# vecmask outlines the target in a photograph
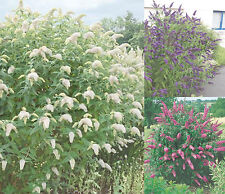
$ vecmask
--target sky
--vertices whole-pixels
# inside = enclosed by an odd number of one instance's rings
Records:
[[[86,24],[91,24],[95,23],[99,21],[105,17],[110,17],[114,18],[117,16],[125,16],[127,11],[131,11],[134,14],[135,18],[139,19],[140,21],[144,20],[144,0],[23,0],[24,4],[24,7],[28,7],[34,11],[38,11],[42,13],[46,13],[48,11],[53,8],[61,8],[64,12],[71,11],[75,12],[76,15],[83,14],[88,15],[83,19]],[[0,21],[4,21],[4,17],[8,14],[11,14],[11,10],[17,8],[19,0],[0,0]]]

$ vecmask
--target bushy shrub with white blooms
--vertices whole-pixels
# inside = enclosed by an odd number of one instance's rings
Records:
[[[83,15],[73,16],[69,13],[63,14],[61,10],[53,9],[45,15],[23,8],[21,2],[14,15],[6,17],[6,21],[0,24],[0,161],[2,168],[0,168],[0,189],[5,192],[9,190],[22,193],[41,192],[67,192],[74,191],[88,193],[106,192],[113,189],[114,180],[120,178],[132,171],[135,178],[141,164],[142,142],[143,98],[143,65],[142,51],[130,49],[127,51],[128,44],[118,45],[115,39],[121,36],[112,32],[104,32],[100,24],[89,26],[83,24],[82,19]]]

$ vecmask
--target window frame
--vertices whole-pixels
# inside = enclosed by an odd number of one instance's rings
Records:
[[[225,25],[223,29],[222,24],[223,26],[223,20],[225,20],[224,13],[225,15],[225,11],[221,11],[215,10],[214,9],[213,14],[216,13],[220,13],[221,14],[220,27],[218,28],[211,28],[214,30],[225,30]]]

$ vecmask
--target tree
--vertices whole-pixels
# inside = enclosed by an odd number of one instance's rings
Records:
[[[101,24],[102,22],[102,27],[107,31],[111,30],[123,35],[124,37],[117,39],[117,42],[120,44],[124,43],[128,43],[133,47],[138,47],[143,49],[144,45],[144,23],[139,21],[135,18],[131,12],[127,11],[127,15],[122,17],[123,16],[119,16],[115,19],[110,18],[106,18],[102,19]]]

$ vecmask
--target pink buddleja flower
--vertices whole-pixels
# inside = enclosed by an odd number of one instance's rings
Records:
[[[214,158],[214,156],[211,152],[205,151],[205,155],[206,154],[211,157]]]
[[[177,105],[176,107],[176,102],[174,100],[173,106],[173,110],[176,112],[178,112]]]
[[[193,152],[195,149],[191,144],[189,147]]]
[[[214,151],[225,151],[225,147],[220,147],[218,148],[214,148]]]
[[[145,159],[144,164],[149,163],[150,163],[150,162],[149,158],[148,160],[146,160]]]
[[[192,170],[194,170],[194,166],[191,161],[190,158],[187,158],[186,160]]]
[[[202,157],[200,155],[196,154],[197,159],[200,159]]]
[[[192,153],[190,154],[194,157],[193,158],[197,159],[197,158],[196,154]]]
[[[179,125],[179,123],[177,123],[177,121],[173,119],[170,119],[173,121],[174,125]]]
[[[177,139],[180,139],[181,137],[181,133],[178,133],[177,135]]]
[[[167,167],[171,169],[174,167],[171,165],[169,166]]]
[[[205,162],[203,164],[204,166],[208,166],[209,165],[209,161],[205,159],[203,162]]]
[[[196,179],[193,180],[198,184],[199,187],[200,185],[200,184],[198,180]]]
[[[183,143],[182,148],[186,149],[184,148],[187,148],[187,146],[188,145],[184,144]]]
[[[194,130],[198,130],[197,129],[199,126],[200,125],[196,125],[194,128]]]
[[[201,138],[206,138],[207,136],[207,134],[203,134],[202,133]]]
[[[224,144],[225,142],[225,140],[220,141],[216,142],[217,145]]]
[[[183,150],[182,152],[180,148],[178,151],[177,149],[177,153],[182,157],[180,158],[184,159],[184,153]]]
[[[156,177],[155,176],[155,174],[153,174],[149,177],[152,178]]]
[[[164,137],[166,135],[163,133],[159,135],[161,136],[159,137]]]
[[[203,175],[203,180],[204,182],[208,182],[207,178],[204,176]]]
[[[171,136],[166,136],[166,139],[169,141],[173,142],[174,140],[174,138],[169,137]]]
[[[162,144],[158,144],[159,147],[162,147]]]
[[[190,134],[189,136],[188,134],[186,142],[187,140],[188,144],[190,141]]]
[[[161,103],[162,103],[164,108],[167,113],[168,111],[168,109],[166,105],[162,100]]]
[[[173,169],[172,172],[172,173],[174,177],[176,177],[176,173]]]
[[[185,128],[188,129],[188,121],[186,121],[185,124]]]
[[[209,119],[203,123],[202,126],[204,127],[212,120]]]
[[[220,136],[223,132],[223,130],[221,130],[215,134],[218,136]]]
[[[209,107],[208,109],[206,105],[205,104],[204,113],[202,119],[203,120],[205,120],[207,116],[209,109]]]
[[[148,148],[155,149],[157,147],[154,145],[148,145]]]
[[[183,164],[183,170],[187,169],[186,168],[186,166],[184,162]]]
[[[169,150],[166,146],[164,149],[164,152],[168,153]]]
[[[198,148],[199,150],[204,151],[204,150],[200,145]]]
[[[198,178],[203,179],[203,178],[199,173],[195,172],[195,174]]]
[[[192,109],[189,113],[189,116],[192,117],[193,115],[193,106]]]

